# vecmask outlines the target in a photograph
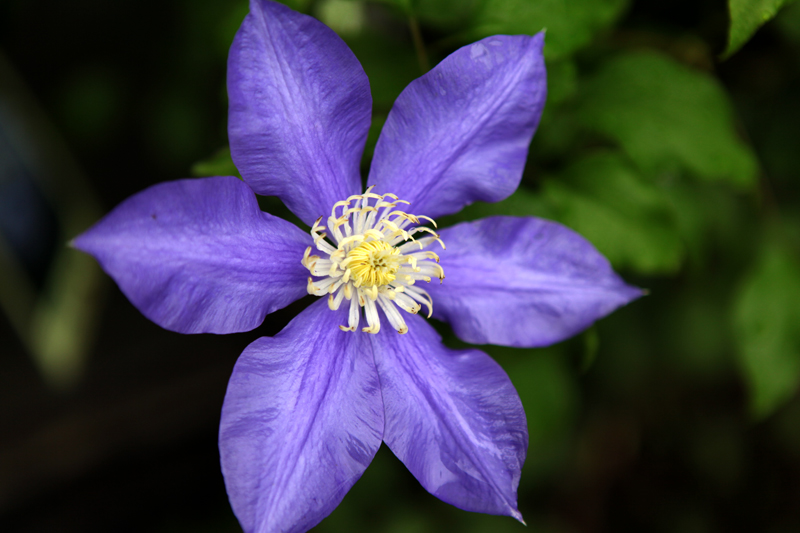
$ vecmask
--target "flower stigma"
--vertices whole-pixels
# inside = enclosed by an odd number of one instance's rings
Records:
[[[409,214],[397,209],[398,204],[407,202],[392,194],[375,195],[372,185],[363,193],[335,203],[324,227],[321,223],[322,217],[316,220],[310,232],[315,244],[306,249],[301,263],[310,271],[307,288],[309,293],[318,296],[328,295],[328,305],[331,310],[337,310],[345,299],[349,302],[348,324],[338,326],[344,331],[355,331],[359,324],[362,307],[368,326],[361,331],[374,334],[380,331],[380,319],[376,308],[381,308],[390,324],[398,333],[405,334],[409,329],[399,309],[416,315],[424,304],[431,317],[433,304],[428,292],[414,285],[419,279],[429,283],[434,277],[444,281],[444,273],[437,254],[424,248],[437,241],[444,250],[444,244],[434,230],[420,225],[422,219],[437,227],[430,217]],[[321,255],[311,255],[314,247]],[[420,239],[413,237],[422,232]]]

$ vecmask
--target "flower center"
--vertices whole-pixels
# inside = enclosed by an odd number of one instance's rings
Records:
[[[352,196],[335,204],[326,225],[328,232],[324,232],[321,216],[311,229],[315,247],[322,255],[311,255],[312,246],[305,251],[302,263],[312,275],[308,280],[308,293],[320,296],[328,294],[329,308],[337,310],[345,299],[349,302],[348,326],[339,326],[343,331],[355,331],[360,319],[362,307],[368,326],[361,331],[377,334],[380,329],[379,306],[392,327],[400,333],[409,331],[399,309],[415,315],[424,304],[428,309],[428,317],[432,315],[432,300],[426,291],[413,285],[418,281],[430,282],[433,276],[444,280],[444,271],[438,264],[439,258],[433,251],[424,251],[427,245],[438,242],[444,249],[444,245],[432,229],[419,225],[422,218],[435,226],[435,222],[427,217],[412,215],[396,209],[399,203],[408,203],[391,194],[380,195],[372,193],[370,186],[364,194]],[[422,237],[414,238],[421,233]]]
[[[384,241],[368,241],[359,245],[348,253],[345,259],[341,264],[347,263],[351,271],[351,276],[355,287],[366,286],[384,286],[396,279],[396,274],[400,266],[401,255],[398,249],[394,248]]]

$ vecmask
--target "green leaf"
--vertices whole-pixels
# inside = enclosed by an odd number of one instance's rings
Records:
[[[370,128],[368,134],[362,159],[362,164],[365,175],[368,175],[369,169],[376,145],[383,127],[388,116],[387,114],[374,113],[372,117]]]
[[[281,3],[287,6],[296,11],[307,13],[310,4],[310,0],[277,0]]]
[[[800,44],[800,3],[791,3],[791,6],[787,1],[787,6],[776,20],[776,24],[783,37],[791,41],[795,44]]]
[[[345,0],[322,0],[316,4],[314,12],[315,16],[322,22],[341,36],[356,35],[364,29],[366,19],[364,7],[364,3],[359,1]]]
[[[571,60],[565,60],[563,61],[551,61],[547,63],[547,104],[545,111],[575,96],[578,87],[577,72],[577,68],[575,62]]]
[[[460,222],[499,215],[505,215],[515,217],[538,216],[546,218],[552,214],[539,196],[521,186],[510,196],[503,201],[489,204],[485,202],[475,202],[455,214],[437,219],[437,223],[442,227],[451,226]]]
[[[387,114],[396,98],[409,83],[421,75],[416,56],[413,49],[402,42],[370,31],[366,31],[359,35],[344,40],[357,57],[369,79],[371,92],[376,112]]]
[[[616,142],[646,174],[672,174],[683,169],[702,180],[727,182],[739,188],[749,188],[755,184],[758,168],[754,152],[736,136],[733,113],[726,93],[716,80],[705,73],[688,68],[665,56],[652,52],[636,52],[620,55],[604,64],[582,87],[577,118],[590,129]]]
[[[466,24],[473,15],[475,11],[480,4],[482,0],[413,0],[413,12],[416,17],[427,25],[437,27],[442,29],[453,28]]]
[[[552,210],[542,197],[520,186],[509,198],[496,203],[476,202],[466,207],[456,214],[438,218],[436,223],[441,227],[448,227],[460,222],[469,221],[496,215],[515,216],[535,216],[552,219],[554,214]]]
[[[231,158],[230,148],[226,146],[218,151],[210,157],[194,164],[191,169],[191,174],[196,177],[213,176],[232,176],[241,177]]]
[[[535,34],[543,29],[547,30],[545,55],[549,60],[564,57],[589,44],[597,32],[611,25],[622,13],[628,4],[628,0],[484,0],[476,13],[470,35],[472,39],[499,34]]]
[[[787,401],[796,391],[800,382],[800,266],[789,250],[772,243],[761,256],[756,268],[748,275],[738,292],[734,308],[733,324],[737,339],[738,354],[751,392],[750,401],[751,411],[756,418],[763,418]]]
[[[542,193],[537,194],[521,187],[507,199],[493,204],[478,202],[468,206],[459,213],[436,221],[443,227],[463,221],[498,215],[515,216],[535,216],[558,221],[572,228],[592,242],[617,268],[628,268],[644,274],[664,274],[677,272],[685,256],[685,247],[680,237],[676,215],[668,198],[651,182],[642,178],[620,155],[611,153],[597,153],[575,162],[559,175],[542,181]]]
[[[411,6],[412,0],[370,0],[377,3],[382,3],[392,5],[397,7],[405,13],[409,13],[411,10]]]
[[[555,219],[574,229],[585,237],[618,268],[628,268],[644,274],[671,274],[680,268],[686,251],[679,235],[675,216],[668,201],[656,186],[640,177],[620,156],[612,153],[599,153],[584,158],[571,165],[556,179],[545,180],[543,184],[543,197],[550,204]]]
[[[763,24],[774,18],[780,8],[793,0],[729,0],[730,26],[728,45],[723,55],[725,58],[729,57],[744,45]]]

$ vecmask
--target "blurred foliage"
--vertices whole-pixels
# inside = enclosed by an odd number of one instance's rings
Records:
[[[231,158],[230,148],[226,146],[215,153],[209,158],[196,162],[191,169],[191,174],[195,176],[235,176],[240,177],[238,171]]]
[[[754,268],[745,278],[739,290],[734,307],[734,322],[738,340],[738,352],[752,392],[752,410],[756,417],[767,416],[796,393],[800,377],[800,264],[792,250],[778,243],[769,243],[761,253]]]
[[[661,173],[686,171],[699,179],[728,181],[736,187],[747,188],[755,183],[757,164],[751,149],[736,135],[730,102],[724,91],[711,76],[684,66],[661,54],[637,51],[618,55],[601,64],[598,70],[582,87],[578,112],[581,123],[618,143],[638,166],[649,175]]]
[[[776,23],[785,37],[792,40],[796,43],[800,43],[800,3],[795,2],[791,2],[781,14],[781,16],[777,18]]]
[[[547,30],[547,41],[545,49],[545,57],[551,60],[564,57],[590,44],[595,34],[601,30],[608,28],[621,14],[628,4],[627,0],[542,0],[533,2],[526,0],[482,0],[467,34],[470,40],[498,34],[534,34],[541,30]]]
[[[653,183],[646,180],[620,155],[608,152],[589,154],[572,163],[557,177],[549,178],[542,183],[542,194],[552,208],[552,217],[579,232],[588,239],[619,269],[629,269],[645,274],[666,274],[678,272],[685,252],[681,241],[673,208],[668,199]]]
[[[779,9],[794,0],[728,0],[729,11],[731,20],[728,44],[723,56],[728,57],[740,49],[762,25],[775,17]]]

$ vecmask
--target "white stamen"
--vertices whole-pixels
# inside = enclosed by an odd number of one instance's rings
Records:
[[[390,193],[379,195],[371,192],[373,187],[369,187],[364,194],[351,196],[346,200],[335,203],[324,226],[320,216],[310,230],[314,245],[307,248],[301,261],[313,277],[308,279],[308,293],[320,296],[328,295],[328,305],[331,310],[338,310],[345,299],[349,301],[348,324],[338,326],[344,331],[357,331],[362,307],[367,324],[361,331],[375,334],[381,330],[379,307],[393,329],[402,334],[407,332],[408,328],[400,310],[413,314],[418,313],[423,305],[427,307],[429,318],[432,313],[432,299],[426,291],[413,285],[419,281],[444,280],[444,273],[437,254],[424,248],[436,242],[445,248],[436,231],[419,225],[422,221],[436,225],[432,218],[407,213],[398,209],[398,205],[409,203]],[[320,255],[311,253],[315,249]]]

